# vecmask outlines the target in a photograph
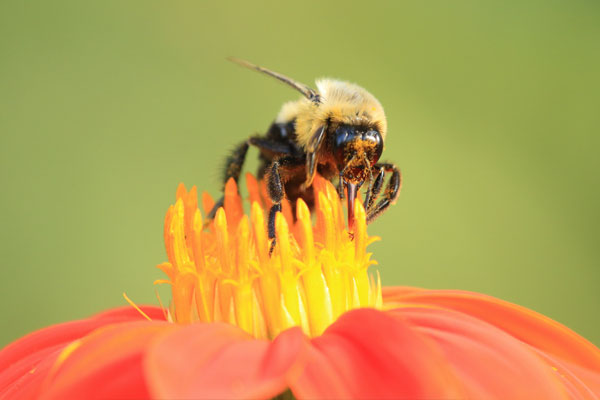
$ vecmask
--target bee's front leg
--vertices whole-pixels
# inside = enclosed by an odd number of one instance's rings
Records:
[[[367,214],[371,210],[376,203],[378,197],[383,186],[384,179],[385,175],[385,168],[381,167],[374,166],[373,169],[377,169],[379,170],[374,180],[369,182],[369,187],[366,193],[366,196],[363,205]]]
[[[367,223],[372,222],[382,213],[398,198],[402,182],[400,170],[393,164],[389,163],[378,163],[373,167],[380,170],[374,182],[372,187],[365,200],[365,209],[367,213]],[[376,201],[381,190],[386,172],[391,172],[391,176],[384,192],[383,197],[377,204]]]

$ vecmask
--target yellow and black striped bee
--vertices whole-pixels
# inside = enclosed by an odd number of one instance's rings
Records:
[[[397,199],[401,185],[401,173],[393,163],[378,162],[382,153],[387,130],[387,123],[382,106],[374,96],[360,86],[348,82],[332,79],[321,79],[316,81],[316,90],[283,75],[239,59],[229,58],[233,62],[273,77],[297,90],[304,96],[299,99],[285,103],[266,134],[251,137],[238,145],[226,161],[224,177],[224,182],[231,178],[238,180],[249,146],[258,148],[261,162],[258,173],[259,178],[266,178],[268,194],[273,203],[269,214],[268,229],[270,238],[275,239],[275,215],[281,208],[281,201],[287,197],[294,208],[297,199],[302,198],[310,208],[314,205],[312,183],[316,173],[330,180],[339,179],[338,192],[341,198],[347,196],[348,224],[352,225],[355,198],[362,185],[367,182],[364,204],[367,215],[367,222],[373,221]],[[384,183],[385,173],[392,173],[381,199],[377,201]],[[213,217],[217,209],[223,203],[222,198],[215,206],[209,218]]]

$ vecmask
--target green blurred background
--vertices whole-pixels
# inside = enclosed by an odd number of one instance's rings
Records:
[[[2,2],[0,6],[1,257],[0,345],[38,328],[124,304],[123,290],[137,303],[156,303],[152,280],[163,276],[153,267],[166,259],[162,241],[163,219],[179,181],[217,193],[220,165],[228,149],[251,134],[265,131],[283,102],[299,96],[283,85],[224,61],[229,54],[245,58],[308,83],[324,75],[357,82],[378,97],[388,113],[389,133],[383,158],[395,161],[402,168],[405,184],[398,204],[369,228],[385,240],[372,246],[385,284],[473,290],[497,296],[545,313],[600,345],[599,235],[600,53],[600,2],[555,0],[493,2],[472,1],[306,2],[212,2],[102,1]],[[254,150],[248,168],[256,167]]]

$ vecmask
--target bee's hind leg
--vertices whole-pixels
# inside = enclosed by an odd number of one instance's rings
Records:
[[[225,186],[225,185],[230,178],[233,178],[237,183],[239,179],[249,146],[249,141],[244,141],[237,146],[227,158],[224,166],[223,177],[223,191]],[[224,205],[224,197],[222,196],[215,204],[207,215],[208,222],[215,218],[214,217],[218,209]]]
[[[270,209],[268,219],[268,233],[269,239],[273,239],[270,247],[269,254],[272,254],[276,244],[276,229],[275,224],[277,212],[281,212],[282,208],[281,203],[285,196],[285,192],[284,181],[286,181],[292,176],[305,168],[306,161],[304,156],[297,157],[291,156],[284,156],[274,160],[268,168],[266,177],[267,181],[267,192],[273,204]]]
[[[267,138],[257,137],[251,137],[234,148],[233,152],[227,157],[224,168],[223,183],[223,190],[226,183],[232,177],[237,183],[239,179],[249,146],[251,145],[257,148],[261,151],[261,159],[263,164],[259,170],[259,178],[262,178],[264,173],[268,170],[268,158],[287,156],[301,156],[295,153],[299,150],[287,143]],[[207,220],[210,221],[214,218],[217,210],[225,204],[223,195],[215,204],[207,216]]]
[[[400,171],[394,164],[388,163],[379,163],[374,165],[373,169],[378,169],[379,171],[365,199],[365,203],[364,204],[367,215],[367,223],[370,223],[386,210],[391,204],[397,200],[401,187],[402,180]],[[383,194],[383,198],[378,203],[376,202],[382,188],[386,172],[391,172],[391,176]]]

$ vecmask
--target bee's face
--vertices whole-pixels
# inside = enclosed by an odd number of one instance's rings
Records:
[[[341,125],[334,131],[333,146],[333,150],[338,169],[342,172],[342,176],[345,181],[349,183],[361,183],[368,179],[371,167],[379,160],[383,149],[383,141],[379,132],[371,128],[366,128],[349,125]]]

